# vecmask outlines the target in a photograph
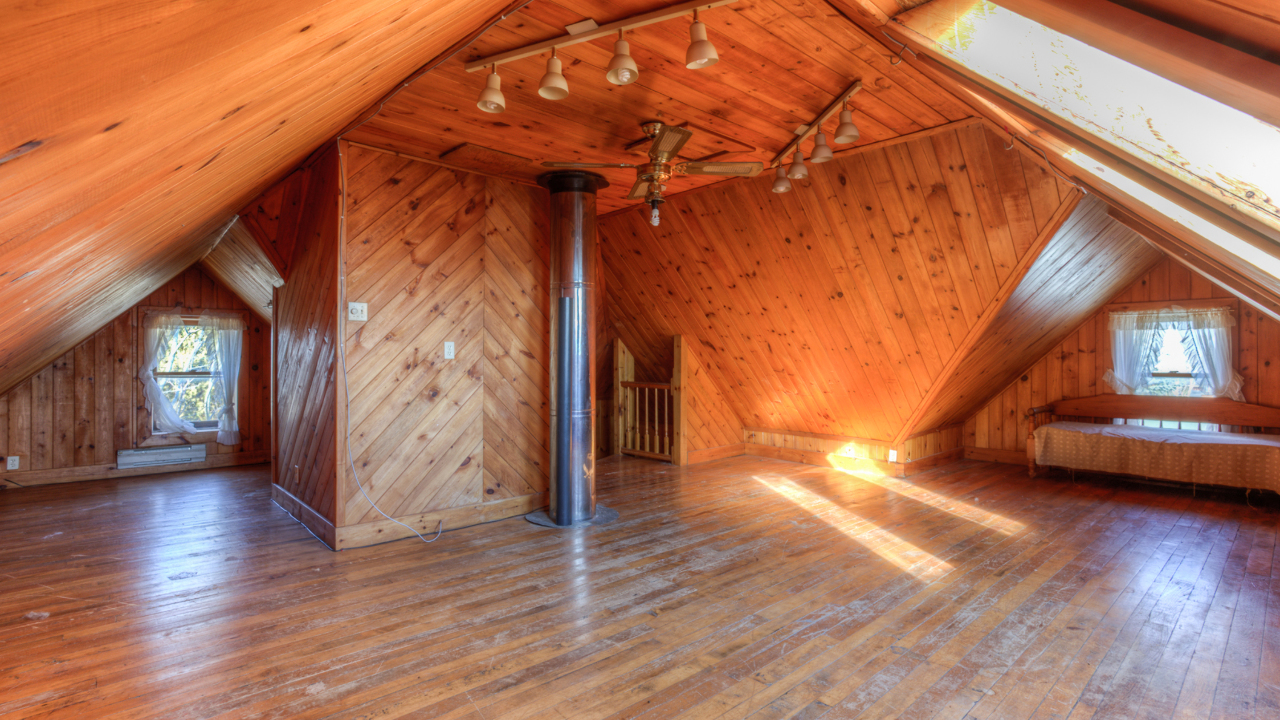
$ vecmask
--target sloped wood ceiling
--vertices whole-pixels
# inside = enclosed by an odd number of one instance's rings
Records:
[[[210,248],[201,239],[417,67],[479,27],[503,6],[502,0],[385,1],[235,0],[219,3],[25,3],[6,6],[0,41],[6,51],[0,85],[4,111],[0,140],[0,305],[9,309],[0,320],[0,388],[7,387],[65,351],[202,256]]]
[[[945,369],[958,363],[958,349],[974,344],[998,298],[1008,296],[1041,233],[1075,191],[1004,145],[1004,139],[974,125],[812,166],[811,179],[784,196],[771,193],[769,178],[755,178],[676,196],[663,208],[662,225],[653,229],[637,209],[603,218],[599,225],[606,263],[609,312],[619,335],[636,356],[639,375],[659,376],[670,369],[670,335],[683,334],[695,347],[728,402],[745,426],[889,440],[901,431]],[[1072,258],[1088,247],[1098,268],[1131,259],[1090,245],[1084,233],[1069,233],[1049,244],[1054,257]],[[1067,293],[1079,290],[1069,276],[1060,279]],[[1029,353],[1014,364],[1018,370],[1037,356]],[[1083,276],[1095,265],[1074,268]]]
[[[467,73],[463,67],[471,60],[563,35],[566,25],[590,17],[602,24],[674,3],[649,0],[537,0],[501,22],[469,48],[398,95],[377,118],[346,136],[350,139],[528,183],[545,171],[541,161],[636,162],[645,159],[625,148],[644,137],[639,123],[650,120],[687,125],[696,134],[682,153],[691,160],[725,152],[724,160],[770,160],[794,138],[793,130],[811,121],[855,80],[861,79],[865,88],[852,102],[864,146],[973,116],[973,110],[907,63],[894,64],[894,53],[832,5],[818,0],[742,0],[701,14],[722,61],[698,72],[684,68],[690,19],[673,20],[629,31],[626,37],[641,74],[634,84],[615,87],[604,78],[615,38],[605,38],[569,47],[559,52],[571,93],[564,101],[548,101],[536,94],[548,55],[536,56],[499,66],[507,110],[497,115],[480,112],[475,103],[484,82],[484,73]],[[598,195],[601,213],[631,204],[624,200],[636,177],[633,170],[602,170],[613,185]],[[669,185],[672,193],[717,182],[717,178],[679,177]],[[829,138],[839,116],[828,121]]]
[[[1090,196],[1085,199],[1030,269],[974,350],[943,383],[942,391],[926,411],[918,427],[931,428],[965,420],[1033,360],[1041,356],[1105,302],[1155,265],[1164,255],[1108,215],[1106,204]]]

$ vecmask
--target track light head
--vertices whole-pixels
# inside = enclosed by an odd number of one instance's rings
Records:
[[[482,110],[489,113],[502,113],[505,109],[505,99],[500,89],[501,80],[496,71],[496,64],[491,74],[487,77],[486,86],[480,94],[477,105]]]
[[[804,161],[803,151],[797,148],[793,155],[792,161],[786,172],[786,176],[792,180],[805,179],[809,178],[809,173]]]
[[[561,100],[569,95],[569,91],[567,81],[562,73],[562,62],[555,56],[554,51],[552,57],[548,59],[546,72],[540,81],[538,92],[541,97],[551,100]]]
[[[619,38],[614,45],[614,54],[608,65],[606,77],[608,81],[616,85],[626,85],[635,82],[638,78],[638,66],[630,55],[628,42],[623,39],[623,32],[619,30]]]
[[[717,63],[719,59],[718,54],[713,44],[708,40],[706,26],[698,20],[698,14],[695,9],[694,20],[690,27],[690,44],[686,53],[686,68],[695,70],[706,68]]]
[[[822,163],[830,161],[834,158],[831,148],[828,146],[825,134],[819,130],[816,134],[814,149],[810,157],[811,162],[816,163]]]
[[[776,172],[776,176],[772,186],[772,192],[780,194],[788,192],[792,190],[792,183],[786,176],[784,167],[780,164],[777,168]]]
[[[840,116],[840,123],[836,130],[834,137],[834,141],[839,144],[843,144],[856,142],[860,136],[859,130],[854,124],[852,120],[852,111],[846,108],[841,111]]]

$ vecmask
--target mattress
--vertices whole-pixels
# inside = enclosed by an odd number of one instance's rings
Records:
[[[1034,433],[1037,464],[1103,472],[1122,473],[1165,480],[1280,490],[1280,435],[1241,434],[1158,428],[1130,425],[1096,424],[1061,421],[1038,427]]]

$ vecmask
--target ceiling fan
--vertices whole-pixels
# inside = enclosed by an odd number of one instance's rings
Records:
[[[675,162],[679,152],[694,134],[689,130],[655,121],[643,123],[641,127],[652,142],[648,152],[650,162],[638,165],[626,163],[600,163],[544,162],[543,167],[580,169],[603,168],[634,168],[637,173],[637,178],[628,195],[629,200],[642,200],[651,207],[650,224],[656,227],[659,223],[658,206],[665,201],[662,194],[666,189],[666,184],[674,174],[732,177],[754,177],[763,170],[763,162],[721,162],[691,161]]]

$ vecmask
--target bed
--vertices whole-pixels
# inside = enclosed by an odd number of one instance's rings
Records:
[[[1264,489],[1280,492],[1280,434],[1270,434],[1280,427],[1280,409],[1216,398],[1183,398],[1122,395],[1103,395],[1062,401],[1029,410],[1028,463],[1030,476],[1034,478],[1041,467],[1053,467],[1120,474],[1172,481]],[[1112,418],[1138,418],[1229,426],[1235,432],[1222,432],[1112,424]]]

